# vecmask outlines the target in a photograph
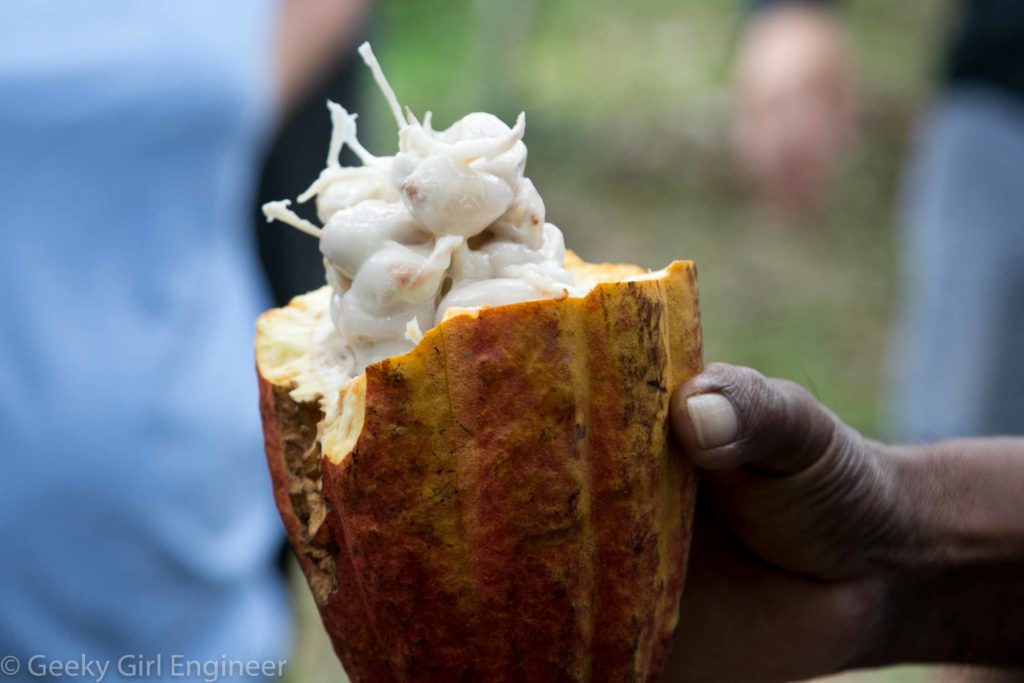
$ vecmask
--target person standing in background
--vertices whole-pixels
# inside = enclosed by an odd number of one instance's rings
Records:
[[[944,64],[944,79],[921,130],[904,191],[902,270],[905,314],[893,394],[893,426],[896,438],[918,440],[955,436],[1021,432],[1024,425],[1024,395],[1015,389],[1024,381],[1024,359],[1016,351],[1024,340],[1024,168],[1019,162],[1024,154],[1024,4],[1009,0],[964,0]],[[736,144],[741,163],[759,195],[793,216],[805,218],[823,206],[844,153],[855,139],[857,107],[855,69],[836,10],[826,1],[761,0],[743,36],[737,76]]]
[[[325,285],[323,259],[317,241],[296,230],[282,228],[280,222],[268,222],[261,208],[264,203],[286,197],[295,197],[304,192],[323,169],[326,155],[325,141],[330,139],[333,127],[325,101],[332,100],[340,103],[350,111],[362,110],[360,101],[367,72],[365,64],[359,59],[353,59],[353,46],[374,30],[374,18],[368,16],[356,41],[347,39],[342,46],[346,54],[336,56],[328,71],[324,72],[306,88],[300,100],[296,100],[282,119],[264,157],[255,200],[251,208],[251,219],[256,227],[259,256],[269,284],[274,305],[284,306],[295,296]],[[290,207],[308,220],[317,220],[314,201]],[[345,146],[340,157],[342,165],[360,165],[358,158]],[[359,125],[363,135],[372,135],[374,121],[360,120]]]
[[[1024,347],[1024,51],[1024,3],[1008,0],[962,0],[944,61],[943,78],[920,132],[904,185],[900,260],[901,304],[887,419],[894,439],[920,441],[959,436],[1024,433],[1024,357],[1018,351]],[[807,220],[823,208],[844,154],[856,140],[857,98],[856,71],[834,1],[764,0],[757,2],[742,39],[737,72],[736,146],[739,159],[759,196],[797,220]]]
[[[261,154],[275,125],[353,44],[369,4],[362,0],[309,0],[148,3],[50,1],[0,6],[0,235],[0,285],[5,293],[0,325],[0,449],[5,467],[0,486],[0,654],[20,662],[12,681],[38,678],[28,665],[85,659],[109,663],[108,682],[132,675],[117,668],[120,658],[163,659],[162,678],[173,679],[172,656],[200,662],[271,662],[287,657],[289,613],[277,557],[284,535],[273,504],[263,457],[251,347],[255,316],[270,302],[257,263],[250,213]]]

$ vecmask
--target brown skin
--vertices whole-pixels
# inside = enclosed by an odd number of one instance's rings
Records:
[[[1024,439],[960,440],[925,446],[890,447],[863,438],[793,383],[768,379],[749,369],[716,364],[686,383],[674,397],[672,419],[687,456],[704,471],[694,548],[676,642],[665,681],[786,681],[829,674],[849,668],[909,662],[937,662],[1024,667],[1024,505]],[[685,399],[700,394],[725,395],[738,415],[738,433],[723,446],[701,448]]]

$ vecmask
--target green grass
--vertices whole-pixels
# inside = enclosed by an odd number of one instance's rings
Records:
[[[490,110],[510,121],[519,110],[528,111],[529,172],[546,200],[549,218],[564,230],[568,244],[589,260],[631,261],[656,268],[673,258],[692,258],[698,263],[707,359],[745,364],[803,384],[854,426],[870,434],[879,434],[887,339],[895,291],[894,202],[907,131],[929,91],[945,4],[917,0],[900,3],[870,0],[849,3],[850,32],[862,68],[867,130],[862,146],[852,158],[828,215],[812,230],[796,232],[772,224],[748,202],[733,171],[729,153],[730,66],[740,21],[737,0],[562,0],[558,2],[478,0],[395,0],[383,4],[376,50],[402,102],[419,113],[432,108],[439,127],[472,110]],[[297,681],[335,680],[339,670],[325,643],[303,588],[300,640],[291,675]],[[375,121],[374,149],[388,152],[395,144],[381,98],[370,92],[362,121]],[[926,680],[922,669],[883,673],[868,680],[901,683]]]

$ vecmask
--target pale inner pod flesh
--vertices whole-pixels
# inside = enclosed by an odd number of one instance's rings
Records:
[[[533,183],[524,175],[527,151],[524,141],[525,115],[521,113],[512,127],[489,113],[469,113],[443,131],[434,131],[430,111],[420,120],[401,106],[367,43],[358,49],[383,93],[398,127],[398,153],[380,158],[369,153],[357,140],[356,117],[335,102],[327,102],[333,128],[325,170],[298,199],[299,203],[315,198],[320,227],[294,214],[288,200],[268,203],[262,209],[268,220],[279,220],[318,238],[332,294],[330,308],[341,364],[349,377],[361,374],[369,364],[410,351],[425,331],[442,321],[449,310],[495,306],[546,298],[584,295],[588,287],[578,285],[565,266],[565,247],[561,230],[545,220],[545,206]],[[363,164],[355,167],[341,167],[338,155],[346,144]]]

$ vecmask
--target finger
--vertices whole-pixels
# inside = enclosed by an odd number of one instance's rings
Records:
[[[689,457],[700,467],[710,469],[725,469],[748,466],[772,473],[787,474],[803,470],[827,453],[842,423],[805,390],[792,382],[767,378],[752,369],[717,363],[686,383],[674,394],[671,409],[672,424]]]
[[[712,516],[702,515],[698,507],[684,593],[680,606],[680,619],[664,680],[733,683],[737,682],[800,680],[839,668],[877,632],[863,625],[880,620],[878,606],[882,599],[878,585],[834,583],[813,580],[768,566],[745,550]]]

